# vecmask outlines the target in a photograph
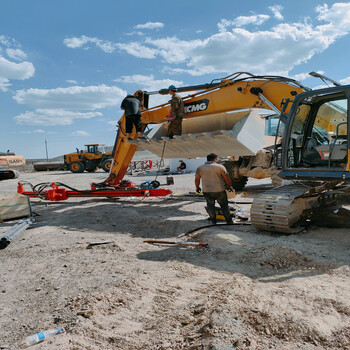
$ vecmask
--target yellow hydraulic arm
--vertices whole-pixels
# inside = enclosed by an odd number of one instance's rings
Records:
[[[290,106],[289,102],[297,95],[310,89],[303,86],[298,82],[288,78],[276,76],[255,76],[249,73],[236,73],[228,77],[212,82],[208,84],[178,88],[178,92],[191,92],[193,93],[183,98],[185,105],[185,118],[193,118],[208,115],[251,108],[268,109],[277,112],[281,112],[288,113]],[[104,183],[112,185],[118,185],[124,176],[138,146],[128,142],[125,133],[125,115],[123,115],[119,122],[119,129],[115,143],[114,148],[113,162],[109,176]],[[152,108],[146,108],[141,113],[141,120],[143,125],[162,123],[166,121],[165,117],[170,113],[170,103],[166,103]],[[169,89],[165,89],[155,92],[143,92],[143,99],[148,101],[149,96],[155,94],[167,94]],[[136,131],[132,135],[133,140],[137,138]],[[196,101],[199,108],[192,108],[189,106],[196,106]]]

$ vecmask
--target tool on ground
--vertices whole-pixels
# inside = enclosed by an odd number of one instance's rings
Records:
[[[109,244],[114,243],[114,241],[102,241],[98,242],[90,242],[86,248],[87,249],[92,249],[93,246],[95,246]]]
[[[28,219],[23,219],[19,221],[11,228],[7,231],[6,230],[5,234],[0,237],[0,249],[4,249],[17,237],[28,228],[35,222],[34,218],[26,218]]]
[[[201,226],[188,231],[180,234],[176,237],[180,238],[191,234],[202,229],[211,227],[212,228],[216,228],[220,227],[221,228],[230,227],[234,225],[246,226],[250,226],[251,224],[251,222],[247,221],[243,222],[234,222],[233,224],[227,225],[226,223],[224,224],[213,224]]]
[[[187,241],[179,242],[168,241],[158,240],[145,240],[142,242],[152,244],[166,244],[175,245],[192,246],[207,246],[208,244],[209,243],[195,242],[185,242]]]

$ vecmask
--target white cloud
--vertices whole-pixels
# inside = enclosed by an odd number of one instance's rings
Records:
[[[10,85],[11,86],[10,80],[24,80],[29,78],[33,76],[35,71],[33,64],[29,62],[23,62],[17,63],[9,60],[4,57],[0,56],[0,91],[6,91]]]
[[[12,58],[12,59],[21,61],[27,58],[27,54],[22,51],[23,50],[19,49],[8,48],[7,50],[6,48],[6,52],[8,56],[8,57]]]
[[[27,79],[33,76],[35,71],[34,67],[31,63],[27,62],[16,63],[8,60],[4,57],[0,57],[0,77],[7,79],[15,79],[22,80]]]
[[[282,14],[281,13],[282,9],[283,11],[283,6],[279,5],[275,5],[273,6],[269,6],[268,8],[273,14],[275,18],[279,20],[283,20],[284,18]]]
[[[230,27],[242,27],[250,24],[259,25],[263,24],[266,21],[270,18],[270,16],[261,14],[261,15],[244,16],[240,16],[233,20],[222,19],[218,25],[218,27],[220,32],[225,32]]]
[[[202,40],[182,40],[175,37],[170,37],[155,39],[148,37],[141,41],[135,41],[128,43],[109,44],[120,49],[135,57],[153,59],[161,58],[163,62],[176,66],[170,69],[173,73],[180,72],[186,72],[192,75],[198,75],[212,73],[227,74],[238,71],[247,71],[256,74],[271,74],[286,75],[295,67],[311,59],[315,54],[323,52],[338,39],[350,32],[350,3],[336,3],[332,5],[324,5],[316,7],[317,16],[315,20],[316,24],[305,18],[298,22],[292,23],[284,22],[265,30],[249,30],[241,27],[249,24],[260,25],[268,20],[271,16],[264,14],[256,14],[249,16],[241,16],[232,20],[222,19],[218,24],[219,32],[209,36]],[[279,5],[275,5],[268,8],[279,22],[283,19],[281,12],[283,8]],[[72,43],[70,47],[78,47],[87,37],[82,36],[79,42]],[[94,38],[97,43],[101,39]]]
[[[78,110],[94,110],[111,106],[117,105],[125,95],[126,91],[114,86],[98,85],[100,86],[86,86],[88,87],[75,86],[64,88],[59,88],[47,90],[43,89],[38,89],[18,90],[13,98],[20,104],[25,104],[34,108],[47,109],[51,108],[55,109]]]
[[[67,47],[72,48],[79,48],[90,42],[94,42],[100,39],[86,37],[85,35],[84,35],[79,38],[75,37],[69,38],[65,38],[63,42]]]
[[[125,34],[129,36],[135,35],[139,35],[140,36],[145,35],[143,32],[139,31],[131,31],[133,32],[125,33]]]
[[[0,91],[7,91],[10,86],[12,85],[10,81],[13,80],[23,80],[31,78],[34,74],[35,70],[33,64],[29,62],[24,61],[27,57],[26,53],[21,50],[19,45],[14,39],[7,37],[3,35],[0,35]],[[3,56],[6,55],[7,57]]]
[[[77,85],[77,81],[75,80],[66,80],[66,82],[70,84]]]
[[[187,59],[191,56],[191,52],[193,48],[199,46],[202,41],[198,39],[196,40],[187,41],[181,40],[176,37],[166,37],[166,38],[154,40],[150,38],[146,38],[145,43],[156,47],[155,52],[158,55],[164,58],[167,63],[173,63],[177,64],[186,62]]]
[[[310,76],[308,73],[300,73],[295,75],[291,78],[296,80],[298,81],[302,81],[307,79],[311,77]]]
[[[17,124],[28,125],[32,125],[51,126],[60,125],[62,126],[67,125],[71,125],[77,119],[90,119],[98,116],[102,116],[102,112],[84,112],[86,113],[78,112],[74,112],[61,109],[38,109],[34,111],[28,111],[17,116],[13,118]]]
[[[13,42],[14,41],[9,38],[3,35],[0,35],[0,44],[4,46],[7,46],[8,47],[12,45]]]
[[[149,91],[155,91],[159,90],[163,88],[167,88],[171,85],[179,86],[183,85],[183,82],[170,79],[154,79],[154,75],[145,76],[147,75],[134,75],[130,76],[123,76],[120,78],[114,81],[129,84],[135,84],[139,87],[137,89]]]
[[[204,68],[198,67],[197,69],[179,68],[175,68],[167,66],[165,66],[164,68],[163,66],[162,72],[170,74],[181,74],[185,73],[190,75],[193,76],[201,76],[207,74],[215,73],[218,71],[213,67],[202,67]]]
[[[69,125],[78,119],[88,119],[102,116],[102,112],[81,112],[84,111],[93,111],[107,107],[119,105],[126,94],[126,91],[114,86],[98,85],[100,86],[91,86],[85,87],[75,86],[64,88],[60,88],[48,90],[40,89],[19,90],[13,98],[20,104],[24,104],[36,110],[25,112],[13,118],[18,124],[41,125],[47,126],[58,125]]]
[[[56,132],[48,131],[46,131],[42,129],[35,129],[37,130],[27,131],[20,131],[21,134],[56,134]]]
[[[71,133],[72,136],[90,136],[89,133],[86,132],[81,130],[76,130],[76,131]]]
[[[111,53],[112,52],[116,49],[115,44],[109,41],[99,39],[94,37],[90,37],[83,35],[81,37],[77,37],[65,38],[63,42],[67,47],[72,48],[77,48],[86,47],[85,45],[90,43],[94,44],[99,48],[105,52],[107,53]]]
[[[350,77],[348,77],[343,79],[342,78],[339,82],[343,85],[347,85],[350,84]]]
[[[187,64],[187,69],[190,74],[196,74],[200,72],[208,72],[231,73],[237,71],[250,71],[256,74],[275,74],[288,75],[288,72],[296,66],[308,60],[316,54],[325,50],[339,37],[347,34],[350,30],[350,4],[335,4],[330,8],[326,5],[317,7],[318,20],[329,22],[325,25],[314,26],[310,23],[282,23],[268,30],[262,31],[249,31],[242,28],[234,28],[231,32],[223,31],[200,41],[182,41],[175,38],[170,38],[154,40],[148,39],[147,42],[159,49],[162,57],[169,63],[181,62]]]
[[[135,28],[138,29],[156,29],[163,28],[164,26],[164,24],[160,22],[146,22],[148,23],[136,25]]]
[[[3,91],[4,92],[8,90],[8,88],[12,85],[9,82],[9,80],[5,78],[0,77],[0,91]]]
[[[137,42],[129,42],[131,43],[126,43],[124,44],[120,43],[116,44],[116,48],[117,47],[121,50],[125,51],[129,54],[136,57],[140,58],[144,58],[151,59],[155,58],[157,53],[157,50],[148,47],[141,44]]]

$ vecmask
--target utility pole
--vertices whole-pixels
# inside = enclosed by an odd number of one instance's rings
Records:
[[[46,158],[48,162],[48,150],[47,145],[47,141],[45,138],[45,142],[46,154]]]

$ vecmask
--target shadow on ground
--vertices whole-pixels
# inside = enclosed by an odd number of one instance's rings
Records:
[[[348,251],[350,244],[350,235],[341,230],[312,227],[297,235],[282,235],[259,232],[249,226],[222,226],[206,228],[188,237],[178,238],[180,234],[208,224],[205,215],[203,198],[186,198],[162,199],[152,198],[120,199],[89,199],[77,202],[64,202],[33,205],[33,211],[38,213],[37,226],[55,226],[67,231],[78,232],[80,236],[86,232],[99,232],[119,235],[126,234],[144,239],[191,240],[207,242],[208,248],[193,248],[174,246],[170,247],[166,246],[148,247],[136,256],[141,260],[158,261],[180,261],[214,270],[247,275],[251,278],[267,282],[284,280],[297,277],[305,277],[324,273],[350,263]]]

